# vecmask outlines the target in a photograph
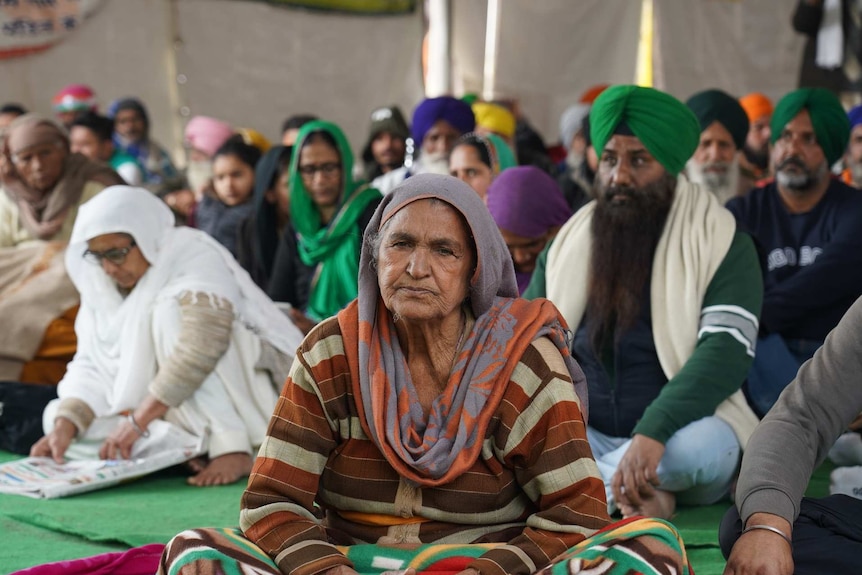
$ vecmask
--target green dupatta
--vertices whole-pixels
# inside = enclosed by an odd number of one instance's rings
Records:
[[[495,134],[487,134],[483,136],[490,143],[497,162],[497,173],[501,172],[504,170],[518,165],[512,148],[499,136]]]
[[[291,221],[298,235],[299,256],[306,265],[317,267],[312,282],[306,314],[314,320],[319,321],[335,314],[357,297],[359,255],[363,230],[357,230],[357,222],[371,202],[382,197],[378,190],[355,183],[352,178],[353,155],[345,136],[339,127],[329,122],[317,121],[305,124],[298,135],[289,175]],[[302,146],[310,133],[320,131],[327,132],[335,140],[341,158],[342,198],[336,214],[328,225],[322,225],[319,212],[304,184],[298,169]]]

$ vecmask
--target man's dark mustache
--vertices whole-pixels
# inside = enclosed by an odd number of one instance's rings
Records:
[[[802,160],[796,157],[790,157],[780,163],[778,167],[779,171],[789,165],[792,165],[804,170],[806,167]]]
[[[612,200],[615,196],[619,195],[623,196],[627,198],[635,198],[637,194],[636,189],[632,187],[628,186],[612,186],[605,189],[604,194],[604,198],[607,200]]]

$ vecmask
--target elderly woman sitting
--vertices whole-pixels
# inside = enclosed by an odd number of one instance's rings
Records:
[[[82,297],[76,327],[78,350],[58,388],[59,398],[45,408],[45,436],[32,447],[31,455],[51,456],[60,462],[75,438],[103,458],[130,457],[149,435],[148,425],[160,417],[199,437],[208,437],[209,462],[196,461],[192,485],[229,484],[250,473],[253,449],[263,441],[267,419],[277,399],[277,391],[302,335],[239,267],[227,251],[202,231],[174,227],[174,216],[163,202],[144,189],[115,185],[81,206],[66,255],[67,271]]]
[[[367,228],[361,254],[358,300],[311,331],[299,349],[242,500],[240,522],[245,540],[233,531],[208,529],[184,532],[173,539],[164,553],[160,572],[174,574],[247,572],[294,575],[371,573],[394,569],[428,569],[429,557],[445,557],[449,570],[488,574],[535,572],[609,523],[601,479],[586,439],[583,396],[584,377],[568,351],[560,316],[550,302],[518,300],[514,273],[506,247],[481,199],[464,183],[450,176],[426,174],[411,177],[384,199]]]

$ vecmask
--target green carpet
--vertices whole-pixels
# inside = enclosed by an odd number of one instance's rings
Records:
[[[188,528],[216,526],[237,526],[239,502],[245,482],[226,487],[198,488],[185,485],[185,474],[176,467],[133,482],[100,491],[58,500],[37,500],[24,497],[0,494],[0,530],[3,550],[0,554],[0,573],[6,573],[39,564],[88,556],[151,543],[165,543],[175,534]],[[720,520],[730,503],[698,508],[680,508],[673,521],[682,533],[696,575],[721,575],[724,561],[718,548],[717,530]],[[824,466],[814,475],[807,495],[823,496],[828,494],[828,476],[831,468]],[[0,463],[19,457],[0,450]]]
[[[186,475],[177,467],[135,481],[99,491],[62,499],[38,500],[19,496],[0,494],[0,531],[3,541],[0,556],[0,574],[39,564],[88,556],[153,543],[166,543],[175,534],[188,528],[214,526],[236,526],[238,522],[239,501],[245,486],[242,482],[231,486],[202,488],[185,485]],[[0,463],[19,457],[0,450]]]

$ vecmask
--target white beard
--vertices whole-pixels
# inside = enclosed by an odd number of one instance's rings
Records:
[[[189,161],[186,172],[186,177],[190,188],[198,198],[212,179],[213,174],[211,161],[206,161]]]
[[[847,166],[850,171],[852,181],[854,186],[859,187],[862,183],[862,162],[858,163],[848,159]]]
[[[586,156],[582,153],[578,153],[574,151],[569,151],[566,157],[565,161],[567,166],[574,172],[578,170],[583,164],[586,160]]]
[[[422,154],[418,159],[415,165],[414,173],[429,173],[447,175],[451,172],[449,172],[448,154]]]
[[[729,200],[739,194],[739,188],[740,172],[738,155],[734,155],[733,159],[726,174],[719,174],[714,172],[704,173],[700,164],[693,159],[689,160],[686,165],[686,174],[691,182],[698,184],[716,196],[719,202],[723,205]]]

